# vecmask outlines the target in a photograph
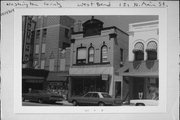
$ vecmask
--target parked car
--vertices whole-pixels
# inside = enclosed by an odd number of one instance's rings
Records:
[[[130,104],[132,105],[139,106],[158,106],[158,100],[146,99],[133,99],[135,100],[130,100]]]
[[[132,106],[158,106],[158,100],[146,99],[132,99],[134,100],[130,100],[130,102],[126,101],[127,102],[123,102],[123,106],[127,106],[125,105]]]
[[[22,96],[22,100],[25,101],[25,100],[34,101],[41,103],[45,102],[54,103],[57,101],[61,101],[64,100],[63,96],[58,95],[60,94],[50,92],[43,90],[32,90],[31,92],[27,93],[23,93]]]
[[[108,106],[115,105],[120,105],[122,104],[122,100],[120,99],[116,99],[111,97],[108,93],[102,92],[89,92],[84,95],[79,97],[72,97],[68,98],[68,100],[71,104],[72,102],[74,106],[81,105],[88,105],[95,106],[93,105],[97,106],[95,105],[101,106],[110,105]]]

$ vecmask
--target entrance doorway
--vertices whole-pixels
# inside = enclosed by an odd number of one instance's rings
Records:
[[[145,85],[145,81],[143,77],[134,77],[133,82],[133,91],[132,96],[133,94],[133,99],[139,99],[139,95],[140,91],[142,93],[144,93]],[[144,95],[143,94],[143,96],[144,96]],[[143,98],[143,97],[142,96],[142,98]]]

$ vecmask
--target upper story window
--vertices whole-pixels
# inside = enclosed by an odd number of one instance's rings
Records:
[[[36,39],[40,39],[40,30],[37,30],[36,33]]]
[[[65,37],[68,38],[69,38],[69,29],[65,28]]]
[[[88,62],[90,63],[94,63],[94,47],[91,46],[88,51]]]
[[[38,54],[39,52],[39,45],[35,45],[35,54]]]
[[[78,48],[77,49],[77,64],[85,64],[86,62],[86,56],[87,52],[86,51],[86,47],[80,47]]]
[[[147,50],[146,48],[147,56],[147,60],[156,60],[157,58],[157,43],[154,41],[150,41],[147,45]]]
[[[45,53],[46,48],[46,44],[44,43],[42,44],[42,48],[41,52],[44,53]]]
[[[108,62],[108,47],[105,45],[104,44],[101,48],[101,62],[103,63]]]
[[[41,60],[41,69],[44,69],[45,65],[45,60]]]
[[[47,34],[47,29],[43,29],[43,31],[42,35],[43,39],[46,38]]]
[[[133,53],[134,51],[134,60],[137,61],[144,60],[144,46],[142,42],[137,42],[134,46]]]

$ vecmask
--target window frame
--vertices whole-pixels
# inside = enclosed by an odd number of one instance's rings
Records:
[[[103,45],[101,48],[101,63],[108,63],[108,46],[107,45]],[[107,52],[106,54],[107,58],[106,57],[107,61],[103,61],[103,55],[104,57],[103,52],[103,48],[106,47],[107,49],[106,48]]]
[[[86,64],[87,54],[87,52],[86,47],[81,47],[83,46],[79,47],[78,47],[76,51],[76,64],[82,64]],[[78,59],[78,53],[79,49],[85,49],[86,53],[86,55],[85,59]],[[80,62],[81,63],[79,63],[79,62]]]
[[[144,46],[143,42],[137,42],[134,46],[133,52],[134,54],[134,61],[143,61],[144,59]],[[143,47],[141,51],[141,49],[137,50],[135,49],[137,44],[142,44],[142,48]],[[135,50],[135,51],[134,52],[134,50]]]
[[[41,64],[40,67],[41,69],[45,69],[45,60],[41,60]],[[43,63],[43,64],[42,65],[42,63]]]
[[[94,61],[95,51],[93,46],[90,46],[88,50],[88,63],[92,63],[90,64],[94,63]],[[93,54],[90,54],[90,50],[92,49],[93,50]],[[93,61],[90,61],[90,57],[93,57]],[[91,56],[92,55],[94,56]]]
[[[156,41],[149,41],[147,45],[146,54],[147,52],[147,60],[157,60],[158,59],[157,54],[157,48],[158,46]],[[156,49],[148,49],[148,45],[152,43],[154,43],[156,45]]]

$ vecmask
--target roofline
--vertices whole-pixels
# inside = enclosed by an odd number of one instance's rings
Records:
[[[114,29],[118,30],[123,33],[127,35],[128,37],[129,35],[129,34],[120,29],[115,26],[109,26],[111,27],[106,27],[101,29],[101,32],[103,30]],[[83,34],[83,31],[78,31],[80,32],[73,32],[72,35],[81,34]]]

